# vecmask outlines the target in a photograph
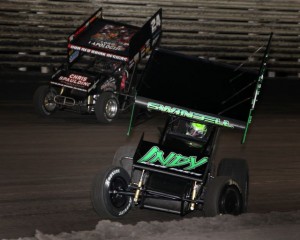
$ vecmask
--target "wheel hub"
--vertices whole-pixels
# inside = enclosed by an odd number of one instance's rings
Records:
[[[44,101],[44,106],[47,111],[51,112],[55,110],[56,106],[56,103],[55,105],[53,98],[54,100],[55,94],[52,92],[50,92],[46,94]]]
[[[116,100],[114,99],[109,99],[107,102],[105,109],[106,114],[108,118],[114,118],[116,116],[118,109],[118,104]]]
[[[242,204],[241,196],[238,190],[239,189],[237,189],[233,187],[227,187],[224,191],[220,200],[219,209],[220,207],[220,213],[223,214],[228,214],[237,215],[241,213],[242,209],[241,202]]]
[[[110,194],[111,202],[116,208],[120,208],[124,206],[127,202],[127,200],[126,196],[119,194],[118,195],[118,191],[123,191],[125,190],[127,186],[125,181],[123,179],[119,178],[115,178],[112,182],[110,189]]]

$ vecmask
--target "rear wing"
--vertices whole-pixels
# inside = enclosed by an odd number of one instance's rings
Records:
[[[123,61],[133,65],[134,62],[138,62],[151,49],[155,47],[161,35],[162,17],[162,9],[160,9],[141,27],[131,25],[124,23],[103,19],[102,7],[100,8],[72,34],[68,38],[68,60],[70,64],[78,57],[80,52],[91,54]]]
[[[138,89],[138,93],[135,99],[135,105],[148,110],[162,112],[175,116],[184,118],[193,121],[227,128],[244,130],[242,143],[244,143],[260,89],[265,71],[269,53],[272,34],[271,34],[268,41],[259,71],[252,71],[231,65],[188,56],[163,49],[155,49],[152,54],[148,62],[142,78],[141,84]],[[134,119],[132,114],[130,128]]]

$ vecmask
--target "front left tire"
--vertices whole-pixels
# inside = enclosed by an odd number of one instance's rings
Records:
[[[109,219],[123,216],[130,210],[133,202],[132,197],[118,193],[118,192],[122,191],[126,191],[130,182],[130,178],[127,172],[123,168],[119,167],[111,166],[107,170],[96,175],[93,185],[91,194],[91,198],[92,204],[95,210],[100,217],[104,219]]]

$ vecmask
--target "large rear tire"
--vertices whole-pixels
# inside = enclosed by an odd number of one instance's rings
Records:
[[[241,191],[243,199],[243,212],[247,211],[248,200],[249,190],[249,173],[247,161],[243,159],[235,159],[225,158],[227,159],[222,159],[219,165],[217,173],[218,176],[227,176],[231,177],[234,181],[236,181],[241,189]]]
[[[219,215],[225,214],[238,215],[243,212],[242,206],[243,208],[243,201],[241,192],[239,187],[237,183],[229,177],[225,176],[218,176],[209,181],[207,188],[204,199],[204,204],[203,209],[205,217],[213,217]]]
[[[104,219],[109,219],[123,216],[129,211],[132,205],[132,197],[128,196],[117,193],[117,191],[126,191],[130,182],[130,178],[127,172],[123,168],[119,167],[111,166],[107,170],[96,175],[93,185],[91,194],[91,198],[92,204],[95,210],[100,217]]]
[[[113,159],[112,165],[121,167],[125,169],[129,175],[131,175],[133,160],[132,160],[136,150],[136,147],[134,146],[121,146],[116,152]]]
[[[119,102],[116,96],[111,92],[102,92],[96,102],[95,107],[95,112],[97,120],[98,121],[102,123],[109,123],[111,122],[118,117],[119,111]]]
[[[127,146],[121,146],[116,152],[113,159],[112,165],[124,168],[128,174],[131,178],[131,180],[133,183],[137,183],[140,179],[141,173],[143,172],[139,169],[135,169],[134,172],[132,168],[133,162],[133,158],[136,151],[136,146],[133,146],[129,145]]]
[[[57,109],[57,105],[54,101],[54,98],[57,94],[54,88],[52,88],[48,86],[40,86],[35,92],[33,98],[33,102],[34,108],[37,114],[43,117],[48,117],[54,113]]]

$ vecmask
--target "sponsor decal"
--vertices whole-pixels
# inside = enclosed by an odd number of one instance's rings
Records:
[[[198,161],[196,156],[191,156],[187,157],[180,154],[174,153],[176,152],[170,152],[165,158],[164,153],[164,151],[160,150],[160,148],[156,146],[153,146],[146,154],[137,161],[138,163],[151,164],[155,164],[156,163],[166,168],[171,168],[171,169],[180,167],[184,171],[189,171],[194,170],[199,167],[207,163],[208,161],[208,157],[204,157],[199,160]]]
[[[70,44],[69,45],[68,47],[71,49],[80,51],[92,54],[99,55],[105,57],[112,58],[117,60],[126,61],[127,63],[128,59],[127,57],[123,57],[118,55],[107,53],[100,51],[99,51],[92,49],[82,47]]]
[[[129,64],[129,69],[130,69],[134,66],[135,62],[134,59],[132,59]]]
[[[74,89],[84,92],[89,92],[87,90],[83,89],[68,85],[64,84],[63,84],[56,82],[51,81],[50,83],[54,85],[65,87],[72,88],[70,89]]]
[[[116,44],[108,42],[102,41],[97,42],[95,41],[90,40],[89,43],[91,45],[95,47],[108,49],[110,50],[117,51],[121,51],[125,50],[125,48],[121,46],[117,46]]]
[[[128,212],[128,211],[130,208],[132,204],[132,199],[130,196],[129,201],[125,209],[121,211],[120,211],[118,215],[121,216]]]
[[[178,108],[160,104],[152,102],[148,102],[146,107],[150,110],[154,110],[163,112],[187,118],[194,120],[213,124],[225,127],[234,128],[234,126],[227,120],[222,120],[219,118],[213,117],[208,115],[197,113],[192,111],[188,111],[183,109]]]
[[[150,24],[151,26],[151,32],[154,33],[161,25],[161,21],[159,13],[157,16],[156,14],[156,17],[152,19]]]
[[[90,40],[88,43],[94,47],[103,48],[115,51],[124,51],[129,45],[129,43],[131,39],[136,32],[136,30],[123,26],[118,26],[110,24],[106,24],[104,27],[99,30],[96,34],[92,35]]]
[[[262,84],[264,77],[264,76],[265,75],[261,74],[258,79],[258,80],[255,91],[254,96],[251,103],[251,108],[249,112],[249,113],[245,130],[243,136],[242,140],[242,144],[245,142],[247,133],[248,131],[249,125],[251,124],[253,116],[252,115],[255,107],[256,101],[257,103],[257,98],[260,93]]]
[[[259,77],[258,81],[255,91],[254,98],[252,100],[252,109],[256,108],[255,107],[256,101],[257,103],[257,98],[260,93],[263,79],[265,77],[262,75],[260,76]]]
[[[105,182],[105,186],[108,187],[110,186],[111,181],[114,176],[115,175],[119,173],[120,173],[120,169],[114,169],[116,170],[112,171],[106,179]]]
[[[79,86],[86,87],[88,87],[92,84],[86,80],[88,80],[88,77],[82,76],[83,75],[73,74],[69,74],[69,76],[60,76],[58,79],[59,81],[73,84]]]
[[[159,35],[153,39],[152,42],[152,47],[154,47],[157,43],[160,36]]]
[[[72,63],[79,55],[79,51],[75,51],[71,50],[72,52],[69,53],[69,62]]]

